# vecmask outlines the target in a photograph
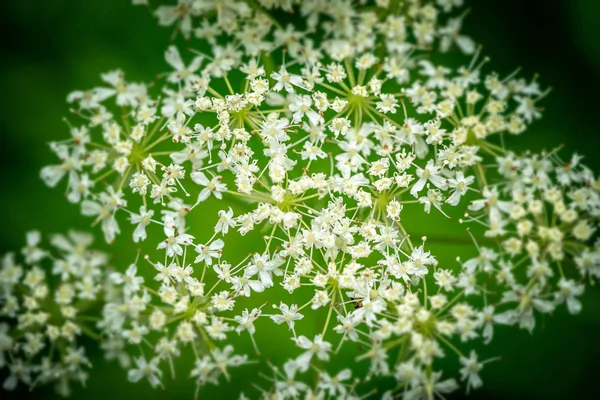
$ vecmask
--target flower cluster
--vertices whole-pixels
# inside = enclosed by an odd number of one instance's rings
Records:
[[[205,290],[205,273],[198,279],[193,276],[193,267],[187,265],[185,255],[179,263],[174,259],[167,265],[158,262],[152,264],[157,271],[155,279],[160,285],[157,290],[145,285],[144,278],[137,274],[137,265],[133,264],[123,273],[114,272],[110,276],[112,288],[111,296],[106,299],[99,326],[106,340],[103,345],[107,359],[118,359],[122,366],[128,369],[128,377],[133,383],[146,378],[152,386],[162,386],[162,364],[167,364],[174,379],[175,376],[174,360],[187,350],[195,356],[194,366],[188,374],[196,379],[197,389],[206,382],[216,383],[221,374],[229,378],[228,368],[245,364],[248,360],[246,356],[233,354],[233,347],[229,344],[218,347],[220,343],[226,342],[228,335],[233,329],[228,321],[227,312],[233,309],[235,302],[230,292],[224,290],[216,292],[217,284]],[[252,321],[259,315],[260,310],[253,310],[250,316],[246,310],[239,325],[253,333]],[[131,356],[136,363],[131,366]]]
[[[27,234],[27,244],[22,250],[22,262],[17,261],[15,253],[4,255],[0,270],[0,371],[8,369],[8,375],[3,384],[4,390],[14,390],[20,382],[32,388],[43,384],[54,383],[58,392],[66,396],[70,391],[70,381],[77,381],[84,385],[91,365],[86,355],[84,346],[86,337],[96,340],[100,337],[94,326],[102,296],[103,287],[107,273],[107,258],[105,254],[90,249],[93,239],[93,235],[73,231],[66,235],[53,235],[50,240],[51,250],[42,246],[40,232],[32,231]]]
[[[430,399],[456,389],[461,381],[467,390],[483,385],[479,373],[486,362],[473,349],[478,342],[491,342],[495,324],[515,324],[533,330],[536,312],[548,313],[564,302],[573,314],[582,308],[577,298],[585,289],[578,276],[591,280],[600,277],[600,242],[593,243],[600,216],[600,183],[575,155],[569,163],[561,161],[556,152],[518,155],[505,148],[504,135],[519,135],[542,113],[538,103],[547,93],[536,81],[485,72],[487,60],[471,39],[459,33],[463,15],[452,17],[462,0],[349,2],[274,0],[219,1],[179,0],[175,6],[160,6],[156,11],[159,22],[183,34],[192,50],[189,59],[172,44],[164,55],[169,68],[152,84],[129,82],[119,69],[102,75],[103,85],[67,96],[77,122],[68,121],[71,138],[50,144],[61,163],[43,168],[40,176],[51,187],[66,179],[67,198],[100,225],[107,243],[115,242],[125,219],[134,225],[132,241],[151,245],[151,251],[126,269],[108,273],[98,261],[91,272],[61,272],[62,284],[53,291],[48,287],[38,296],[67,296],[70,313],[57,315],[83,332],[90,329],[76,319],[80,287],[90,287],[90,301],[103,293],[96,331],[107,359],[118,359],[132,382],[143,380],[162,388],[167,372],[175,376],[175,364],[193,358],[187,372],[197,387],[232,377],[233,368],[255,363],[273,373],[261,375],[270,388],[255,387],[263,398],[357,398],[376,394],[385,398]],[[455,266],[439,260],[429,244],[435,243],[437,230],[413,217],[430,215],[456,224],[452,235],[462,238],[466,223],[474,252],[457,255]],[[286,332],[290,340],[276,345],[289,350],[278,357],[260,344],[268,329]],[[434,63],[434,54],[455,47],[468,55],[459,69]],[[0,282],[8,281],[5,310],[13,302],[12,289],[25,272],[16,273],[9,257]],[[366,375],[349,368],[328,369],[327,362],[345,356],[367,366]],[[238,259],[228,244],[242,237],[253,244],[252,253]],[[22,283],[33,291],[45,277],[33,266]],[[83,377],[84,355],[81,361],[51,377]],[[46,256],[33,238],[25,257],[34,265]],[[16,361],[19,378],[33,387],[32,373],[42,367],[24,367]],[[238,353],[235,336],[247,335],[254,354]],[[18,349],[11,325],[4,325],[6,347]],[[205,214],[212,204],[225,204],[213,218]],[[24,297],[24,308],[37,310],[33,295]],[[455,371],[443,369],[442,358],[454,359]],[[386,379],[388,391],[376,391],[373,386]],[[302,17],[282,24],[292,10]],[[83,249],[57,245],[70,255]],[[42,277],[28,284],[30,273]],[[14,371],[7,388],[17,381]]]
[[[463,264],[464,269],[470,274],[491,274],[494,278],[491,284],[499,287],[502,295],[497,306],[507,310],[495,315],[494,306],[488,306],[486,312],[488,319],[504,323],[518,323],[520,327],[531,330],[535,327],[534,310],[543,313],[550,313],[558,306],[564,303],[571,314],[580,313],[582,305],[577,298],[584,292],[584,280],[592,281],[600,276],[600,241],[592,242],[600,216],[600,180],[587,168],[580,163],[581,157],[574,155],[570,161],[562,161],[554,151],[543,155],[531,154],[518,156],[510,152],[498,157],[493,171],[495,183],[484,187],[481,198],[471,202],[464,220],[483,226],[485,237],[494,238],[499,248],[478,247],[479,255]]]

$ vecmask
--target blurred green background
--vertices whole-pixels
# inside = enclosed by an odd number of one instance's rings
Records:
[[[34,228],[46,233],[62,232],[70,228],[87,229],[90,222],[56,190],[46,188],[39,178],[40,167],[56,161],[46,145],[48,141],[64,139],[69,132],[62,118],[68,115],[66,96],[71,90],[91,88],[99,83],[99,74],[118,67],[124,70],[130,81],[148,81],[167,68],[161,57],[169,42],[170,30],[159,27],[146,8],[131,6],[128,0],[55,0],[51,1],[1,1],[0,8],[2,43],[2,62],[0,66],[0,84],[4,94],[1,108],[0,165],[4,181],[0,189],[0,253],[17,249],[23,245],[25,232]],[[542,102],[546,109],[543,119],[534,123],[530,130],[513,142],[521,149],[539,150],[565,144],[564,155],[575,151],[585,156],[585,163],[600,173],[600,137],[596,126],[600,103],[600,2],[596,0],[537,0],[467,1],[470,11],[463,31],[484,45],[484,53],[491,57],[491,68],[505,75],[521,65],[523,78],[538,73],[543,86],[553,86],[553,92]],[[502,361],[487,365],[483,372],[484,388],[467,396],[472,399],[495,398],[588,398],[600,380],[600,289],[591,287],[585,295],[583,313],[577,317],[568,316],[563,307],[550,318],[538,320],[539,326],[532,336],[515,328],[497,329],[493,350],[502,354]],[[193,383],[180,373],[177,382],[167,382],[167,392],[150,390],[147,383],[129,384],[124,373],[115,363],[96,362],[87,389],[76,388],[72,398],[98,399],[155,398],[193,398]],[[205,388],[200,395],[205,398],[231,398],[238,388],[255,380],[251,366],[238,373],[232,384]],[[112,255],[114,265],[124,267],[135,257],[128,234],[131,230],[125,229]],[[17,398],[55,398],[53,392],[41,389],[31,393],[20,391]],[[266,347],[285,331],[281,329],[260,340]],[[252,250],[247,242],[239,241],[236,253],[245,254]],[[438,246],[452,260],[451,246]],[[213,202],[206,206],[216,210],[222,208]],[[0,392],[0,399],[13,397]],[[99,239],[98,247],[107,248]]]

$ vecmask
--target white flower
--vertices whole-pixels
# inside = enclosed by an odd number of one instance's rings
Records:
[[[196,252],[199,254],[194,261],[194,263],[198,263],[204,261],[207,266],[211,266],[213,262],[213,259],[217,259],[221,257],[222,251],[224,244],[223,240],[218,239],[207,245],[197,245],[195,248]]]
[[[134,263],[128,267],[128,268],[125,274],[117,273],[111,273],[111,279],[115,284],[119,285],[123,285],[123,287],[127,296],[140,290],[141,285],[144,281],[144,278],[137,275],[137,267]]]
[[[589,223],[588,221],[582,220],[575,225],[572,231],[573,236],[577,239],[581,241],[585,241],[589,239],[593,234],[595,230]]]
[[[188,0],[179,0],[177,5],[173,6],[159,6],[155,12],[156,17],[157,16],[159,25],[164,26],[169,26],[177,23],[178,28],[180,29],[183,35],[187,38],[189,37],[192,30],[192,25],[191,14],[192,8],[191,8]]]
[[[365,297],[367,298],[362,299],[362,307],[361,307],[352,312],[356,317],[363,321],[370,327],[374,326],[375,322],[378,318],[378,314],[384,310],[385,310],[387,306],[385,302],[381,297],[371,300],[370,296]]]
[[[155,358],[151,359],[149,363],[146,361],[145,357],[141,356],[141,357],[135,359],[136,367],[129,370],[128,373],[128,378],[130,382],[137,382],[144,378],[148,379],[149,382],[152,387],[156,387],[163,384],[161,383],[162,371],[158,368],[159,359]]]
[[[297,346],[308,351],[305,352],[296,359],[296,365],[298,366],[299,370],[303,372],[307,370],[313,355],[316,355],[319,360],[325,361],[329,360],[329,353],[332,347],[330,343],[323,341],[321,333],[315,336],[314,341],[310,341],[306,336],[300,336],[296,338],[292,338],[295,342]]]
[[[179,51],[175,46],[171,45],[165,53],[166,62],[173,67],[175,71],[170,74],[167,79],[171,82],[176,83],[183,81],[185,84],[190,84],[199,79],[199,77],[193,74],[201,67],[202,57],[195,57],[190,64],[190,65],[186,67],[181,58]]]
[[[225,192],[227,190],[227,186],[221,182],[221,177],[216,176],[209,180],[204,173],[198,171],[194,171],[189,175],[196,184],[206,187],[199,193],[198,199],[196,203],[197,204],[205,200],[209,197],[211,193],[218,199],[222,199],[222,192]]]
[[[146,228],[151,222],[154,214],[154,210],[147,210],[145,206],[140,206],[139,214],[131,213],[130,216],[130,222],[137,225],[133,233],[133,238],[134,242],[144,241],[147,236],[146,232]]]
[[[297,398],[300,394],[303,391],[307,388],[306,384],[295,379],[295,374],[299,371],[299,367],[294,360],[290,360],[285,363],[283,367],[284,373],[283,380],[278,380],[274,383],[277,390],[281,391],[282,395],[286,397],[293,398]]]
[[[128,330],[124,330],[122,334],[123,338],[127,339],[128,343],[138,345],[143,341],[144,335],[148,334],[149,331],[147,327],[143,325],[139,325],[135,320],[132,324],[131,329]]]
[[[292,101],[289,107],[290,111],[293,112],[293,122],[296,123],[300,122],[305,114],[309,120],[312,125],[317,125],[321,119],[321,116],[315,111],[311,108],[312,104],[312,100],[310,96],[306,95],[294,95],[292,97]]]
[[[453,206],[458,205],[462,196],[465,195],[468,190],[470,185],[474,182],[474,176],[465,177],[463,172],[459,171],[454,178],[450,178],[448,181],[448,187],[454,189],[452,195],[445,202]]]
[[[225,291],[221,291],[220,293],[213,295],[211,299],[212,305],[215,309],[220,310],[218,311],[232,310],[235,303],[233,299],[230,297],[229,292]]]
[[[387,94],[380,94],[380,101],[376,103],[376,107],[377,111],[384,113],[389,113],[396,114],[397,100],[393,95]]]
[[[584,288],[584,284],[578,284],[571,280],[566,280],[565,278],[561,278],[558,283],[558,291],[555,295],[556,299],[556,303],[559,304],[566,302],[568,310],[572,314],[576,314],[580,312],[582,307],[580,301],[575,297],[583,295]]]
[[[362,321],[354,314],[351,313],[346,316],[338,315],[338,320],[340,324],[334,327],[334,331],[339,334],[343,334],[344,336],[348,336],[349,340],[356,341],[359,337],[356,328]]]
[[[26,236],[26,241],[27,243],[25,248],[23,248],[22,252],[25,257],[25,262],[29,264],[34,264],[38,262],[47,256],[47,252],[39,248],[38,246],[41,240],[41,236],[39,231],[29,231]]]
[[[261,255],[257,254],[253,256],[251,263],[245,270],[244,276],[251,277],[258,274],[259,279],[265,287],[269,287],[273,286],[273,275],[280,276],[284,273],[278,268],[282,263],[278,261],[278,257],[276,254],[271,260],[269,254],[266,253]]]
[[[287,324],[291,330],[294,330],[295,321],[302,319],[304,316],[298,312],[298,306],[294,304],[288,307],[285,303],[279,303],[281,304],[277,307],[281,314],[271,315],[270,318],[277,324],[287,323]]]
[[[234,319],[239,325],[236,329],[236,332],[240,333],[247,329],[251,336],[255,333],[256,329],[254,323],[258,318],[261,314],[261,309],[254,308],[251,312],[248,312],[248,309],[244,309],[241,316],[235,316]]]
[[[419,385],[415,385],[404,393],[403,400],[425,400],[437,397],[444,398],[443,394],[449,393],[457,389],[458,385],[454,379],[448,379],[440,382],[441,372],[433,372],[430,377],[424,374],[421,377],[421,381]]]
[[[446,26],[441,28],[439,32],[442,37],[440,47],[442,51],[448,51],[452,44],[453,41],[464,54],[473,54],[476,49],[476,43],[468,36],[459,34],[462,24],[462,18],[450,18]]]
[[[424,168],[417,168],[416,174],[420,178],[415,184],[410,191],[410,194],[414,196],[414,197],[418,197],[418,193],[424,188],[426,183],[429,182],[439,189],[445,190],[447,186],[445,178],[442,177],[440,173],[442,169],[441,167],[435,165],[433,160],[429,160]]]
[[[284,64],[280,68],[279,72],[274,72],[269,76],[277,82],[273,88],[274,91],[278,92],[285,88],[288,93],[295,93],[294,85],[295,86],[301,87],[303,82],[302,77],[298,75],[288,73]]]
[[[25,364],[23,360],[19,359],[14,359],[8,366],[10,371],[10,375],[6,378],[3,384],[3,389],[6,390],[11,391],[15,389],[19,381],[21,381],[27,385],[31,385],[31,369]]]
[[[221,210],[218,213],[219,218],[214,228],[215,232],[219,232],[224,235],[228,234],[229,228],[234,228],[236,225],[235,219],[233,217],[233,211],[230,206],[229,211]]]
[[[260,280],[250,279],[246,275],[239,277],[231,277],[232,288],[238,295],[242,295],[250,298],[252,291],[257,292],[264,292],[265,288],[264,284]]]
[[[111,186],[107,192],[102,192],[99,196],[99,202],[88,200],[84,200],[81,205],[81,211],[84,216],[96,216],[96,223],[102,221],[102,228],[106,241],[109,243],[113,242],[116,236],[120,231],[115,215],[118,209],[127,205],[126,201],[122,199],[123,193],[119,190],[118,192],[114,192],[113,188]]]
[[[218,348],[213,349],[211,353],[213,358],[215,362],[215,367],[218,369],[229,378],[229,375],[227,371],[227,367],[239,366],[247,362],[247,357],[233,354],[234,349],[232,345],[226,345],[222,350]]]
[[[496,187],[490,189],[487,185],[484,189],[482,194],[484,198],[482,199],[474,200],[469,207],[469,210],[474,211],[478,211],[484,208],[484,207],[488,207],[491,219],[502,220],[502,213],[510,213],[514,203],[508,201],[500,200],[498,191]]]
[[[343,382],[351,378],[352,374],[351,370],[347,368],[341,371],[336,375],[332,377],[326,372],[324,372],[318,385],[319,388],[329,392],[329,396],[334,396],[338,395],[342,397],[346,395],[347,391],[346,386]]]
[[[164,241],[160,242],[157,249],[165,249],[168,257],[173,257],[175,254],[180,256],[183,255],[183,250],[182,245],[185,246],[193,245],[194,237],[188,234],[181,233],[177,232],[177,229],[172,218],[166,218],[164,222],[164,234],[168,237]]]
[[[467,381],[467,390],[472,387],[472,388],[476,389],[482,386],[483,382],[479,376],[479,373],[483,366],[483,364],[477,361],[477,355],[475,351],[471,351],[469,358],[461,357],[460,362],[463,366],[460,371],[462,379]]]
[[[321,159],[327,157],[327,154],[323,151],[321,147],[311,143],[307,141],[303,145],[303,149],[300,153],[303,160],[309,159],[310,160],[315,161],[320,158]]]

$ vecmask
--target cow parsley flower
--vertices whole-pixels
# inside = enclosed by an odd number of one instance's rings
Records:
[[[19,262],[13,252],[3,256],[0,268],[0,326],[0,369],[8,372],[3,384],[3,390],[13,390],[22,385],[32,388],[41,384],[54,383],[57,391],[63,395],[69,395],[72,380],[85,385],[91,365],[83,346],[85,335],[98,340],[99,333],[91,322],[95,317],[93,305],[99,305],[102,295],[101,286],[107,278],[107,258],[105,254],[89,249],[94,237],[89,234],[72,231],[67,236],[57,235],[52,237],[50,248],[43,246],[40,232],[32,231],[27,234],[27,246],[23,248],[23,263]]]
[[[340,0],[325,4],[320,0],[182,1],[155,9],[160,26],[174,26],[188,41],[185,52],[172,43],[164,54],[166,70],[151,84],[130,82],[119,69],[101,75],[100,86],[68,95],[75,115],[68,139],[49,145],[60,161],[41,170],[42,179],[53,188],[66,179],[67,201],[80,204],[82,215],[92,217],[110,244],[121,231],[121,219],[128,215],[135,243],[158,241],[155,251],[110,274],[100,269],[106,262],[87,255],[88,237],[54,238],[55,245],[68,256],[54,262],[53,271],[64,283],[50,291],[37,264],[49,257],[33,233],[23,254],[32,268],[27,274],[7,256],[1,273],[3,310],[20,327],[42,327],[49,319],[36,299],[47,298],[61,309],[67,327],[49,327],[46,337],[70,339],[57,376],[82,378],[89,363],[73,339],[88,328],[77,321],[77,300],[94,300],[104,293],[99,329],[107,359],[118,359],[130,380],[161,388],[182,353],[194,356],[187,374],[197,387],[233,378],[232,368],[259,361],[234,351],[230,335],[248,333],[256,356],[268,353],[261,345],[266,324],[287,333],[294,356],[267,365],[271,373],[261,375],[271,389],[257,388],[264,398],[364,398],[362,383],[373,378],[393,380],[395,389],[384,394],[383,398],[428,399],[455,391],[459,377],[468,389],[482,386],[480,354],[472,350],[466,358],[462,348],[492,341],[494,324],[515,324],[532,331],[538,313],[548,313],[565,304],[570,313],[580,312],[584,281],[600,277],[600,241],[594,241],[600,214],[600,183],[577,156],[565,163],[556,152],[517,155],[506,149],[501,135],[519,135],[542,114],[539,103],[546,94],[537,81],[486,72],[480,47],[460,32],[464,15],[454,15],[462,0],[358,3]],[[11,326],[0,325],[0,366],[9,365],[9,389],[19,380],[32,385],[40,369],[28,363],[43,351],[42,332],[27,332],[18,357],[4,355],[16,339]],[[437,226],[422,224],[421,214],[436,214],[458,230],[447,239],[473,240],[472,251],[459,254],[455,266],[440,261],[431,243],[440,240]],[[327,364],[341,351],[348,352],[369,372],[352,380],[354,369],[332,370]],[[456,48],[469,56],[457,69],[434,63],[426,54]],[[237,234],[252,244],[251,254],[234,261],[229,239]],[[293,10],[299,18],[282,24],[276,13]],[[477,226],[461,237],[461,222]],[[263,311],[271,295],[272,312]],[[24,297],[18,285],[33,293]],[[201,238],[207,225],[212,236]]]

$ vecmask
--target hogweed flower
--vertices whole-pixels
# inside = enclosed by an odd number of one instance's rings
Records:
[[[600,263],[599,241],[592,241],[600,218],[600,182],[591,171],[580,163],[581,158],[575,154],[568,162],[560,159],[556,151],[546,153],[517,156],[509,151],[498,157],[493,172],[496,176],[493,187],[482,192],[483,198],[472,202],[464,220],[483,226],[485,236],[494,238],[500,247],[498,251],[484,247],[480,248],[480,257],[464,262],[464,267],[472,273],[482,272],[494,275],[494,283],[500,287],[502,295],[499,306],[503,308],[515,303],[510,309],[497,316],[507,323],[516,323],[531,331],[535,325],[534,310],[544,313],[552,312],[554,308],[564,303],[570,313],[575,314],[581,310],[581,304],[577,298],[584,292],[583,280],[592,280],[598,278]]]
[[[547,93],[536,81],[485,72],[487,60],[471,39],[459,33],[463,15],[452,16],[462,1],[376,1],[374,7],[337,0],[334,5],[316,1],[215,1],[179,0],[176,5],[156,9],[159,25],[174,25],[189,40],[190,58],[172,44],[164,54],[169,69],[150,84],[129,82],[119,69],[102,75],[103,85],[68,95],[77,122],[69,119],[71,138],[50,144],[61,163],[43,168],[41,176],[50,187],[66,179],[68,201],[80,204],[82,215],[95,218],[109,244],[116,240],[124,222],[134,224],[133,240],[156,247],[123,271],[109,273],[96,266],[103,295],[100,321],[93,328],[101,334],[106,359],[118,359],[131,382],[146,380],[152,387],[164,387],[165,375],[175,376],[175,365],[186,353],[194,358],[186,373],[194,381],[196,396],[202,385],[234,378],[235,368],[257,362],[268,370],[254,393],[265,398],[332,397],[433,398],[454,391],[462,380],[467,390],[483,385],[479,373],[489,360],[472,351],[478,341],[491,342],[495,324],[515,324],[533,330],[536,313],[548,313],[564,303],[572,314],[581,310],[582,278],[593,280],[600,274],[600,242],[593,242],[599,216],[599,180],[575,158],[565,164],[555,152],[515,154],[505,147],[504,135],[520,135],[542,113],[538,103]],[[453,225],[453,238],[473,240],[473,250],[458,254],[455,265],[440,261],[430,245],[438,239],[438,228],[421,222],[428,213]],[[288,334],[289,340],[276,345],[290,350],[276,362],[264,362],[271,354],[261,343],[271,328]],[[459,69],[437,64],[429,55],[455,46],[468,55]],[[347,356],[369,370],[363,377],[351,368],[328,368],[328,363]],[[251,254],[237,259],[231,245],[241,237],[253,245]],[[233,344],[235,336],[248,337],[253,353],[238,354]],[[276,16],[294,9],[302,18],[284,25]],[[211,220],[204,211],[210,203],[224,205]],[[33,265],[47,253],[32,250],[26,256]],[[441,370],[441,358],[453,358],[455,370]],[[394,382],[384,394],[376,388],[385,378]],[[55,290],[60,299],[69,286],[77,283],[72,280]],[[60,279],[79,279],[84,277],[63,272]],[[28,368],[12,362],[21,377]]]
[[[21,251],[22,261],[18,261],[14,253],[5,254],[0,271],[0,370],[8,370],[8,375],[3,384],[3,390],[12,390],[23,384],[33,388],[43,384],[53,383],[60,394],[67,395],[70,391],[71,380],[85,385],[91,364],[86,355],[83,337],[88,336],[95,340],[100,339],[100,334],[95,328],[95,322],[98,318],[98,307],[103,296],[103,287],[107,274],[107,255],[89,248],[93,241],[93,236],[87,233],[71,231],[68,235],[53,235],[50,241],[51,249],[42,245],[40,232],[32,231],[27,234],[27,245]]]

